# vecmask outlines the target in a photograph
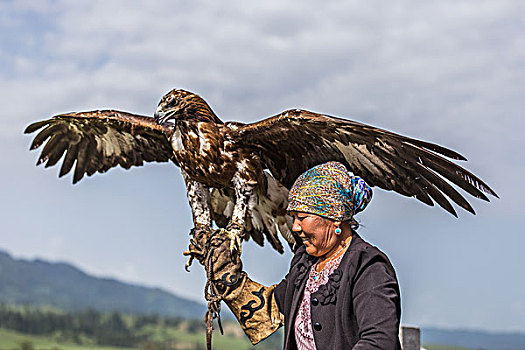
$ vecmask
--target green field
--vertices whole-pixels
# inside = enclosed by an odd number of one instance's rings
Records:
[[[9,330],[0,329],[0,350],[12,350],[16,349],[27,350],[50,350],[54,349],[59,350],[121,350],[142,349],[146,350],[153,349],[205,349],[205,333],[189,334],[175,330],[169,330],[163,331],[157,336],[153,338],[156,342],[145,342],[137,348],[114,347],[100,346],[92,344],[76,344],[70,341],[57,340],[57,336],[37,336],[25,334]],[[222,336],[217,333],[213,338],[213,348],[219,350],[245,350],[253,348],[247,339],[233,337],[231,336]]]
[[[25,350],[33,349],[38,350],[49,349],[72,350],[86,350],[90,349],[103,350],[129,350],[129,348],[101,347],[90,345],[81,345],[65,342],[59,342],[51,337],[45,337],[23,334],[18,332],[2,329],[0,329],[0,350],[24,349]]]
[[[431,344],[429,345],[423,345],[423,347],[427,350],[472,350],[467,348],[462,347],[448,346]]]

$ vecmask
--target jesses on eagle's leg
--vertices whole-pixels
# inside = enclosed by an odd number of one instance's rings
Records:
[[[237,170],[232,179],[235,192],[235,204],[233,210],[232,216],[226,230],[231,239],[230,251],[237,250],[240,256],[242,250],[241,245],[242,239],[244,236],[245,219],[247,214],[248,205],[252,197],[255,183],[242,177],[240,172]]]
[[[208,187],[198,181],[192,180],[186,172],[181,169],[182,174],[186,184],[188,201],[189,201],[192,211],[194,226],[190,233],[194,237],[190,239],[190,244],[189,249],[184,252],[184,255],[189,255],[189,257],[185,267],[187,271],[194,258],[200,260],[204,259],[206,252],[206,242],[212,231],[212,225],[210,207],[210,191]]]

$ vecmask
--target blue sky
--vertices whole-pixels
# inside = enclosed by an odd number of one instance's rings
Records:
[[[27,124],[62,112],[110,108],[152,115],[161,96],[175,86],[200,93],[223,120],[255,121],[297,107],[352,119],[450,147],[470,160],[463,165],[486,181],[502,198],[486,203],[471,198],[477,216],[458,210],[459,218],[395,194],[377,190],[370,206],[360,215],[362,236],[386,252],[396,267],[402,290],[404,322],[417,325],[481,329],[525,331],[525,289],[523,248],[525,244],[522,175],[525,169],[524,150],[525,70],[524,7],[521,1],[362,2],[354,1],[283,1],[244,2],[239,0],[217,2],[158,1],[149,3],[117,1],[0,1],[0,149],[3,166],[0,175],[1,248],[20,258],[41,258],[72,263],[90,273],[163,288],[196,300],[203,300],[204,273],[198,265],[186,274],[182,252],[187,245],[191,219],[180,171],[166,164],[150,165],[128,171],[117,169],[85,179],[73,187],[70,176],[57,180],[58,169],[34,167],[38,153],[27,151],[32,138],[21,133]],[[291,256],[247,243],[244,248],[245,268],[253,278],[267,284],[278,282],[286,272]]]

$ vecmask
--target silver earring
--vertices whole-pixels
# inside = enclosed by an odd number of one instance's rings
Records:
[[[337,234],[340,234],[341,232],[341,230],[338,226],[335,230],[336,235]]]

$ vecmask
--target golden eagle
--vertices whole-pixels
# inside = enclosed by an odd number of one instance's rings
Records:
[[[86,174],[102,173],[118,165],[126,169],[148,162],[171,162],[180,167],[187,187],[187,195],[192,211],[195,228],[211,231],[213,221],[220,227],[225,227],[240,250],[240,238],[251,238],[262,246],[265,237],[276,250],[282,253],[283,248],[278,237],[279,233],[291,244],[295,241],[291,231],[291,218],[286,215],[288,191],[299,174],[316,165],[333,160],[341,162],[356,175],[362,177],[369,185],[395,191],[405,196],[414,197],[431,207],[435,203],[457,217],[450,200],[474,215],[474,209],[452,184],[478,198],[489,201],[485,193],[498,197],[496,193],[479,178],[450,160],[466,160],[463,156],[451,150],[435,144],[403,136],[358,122],[297,109],[293,109],[255,123],[222,122],[203,99],[196,94],[180,89],[174,89],[162,97],[153,118],[112,110],[106,110],[64,114],[29,125],[24,132],[31,133],[41,129],[32,142],[31,151],[45,143],[37,164],[45,163],[45,167],[53,166],[63,158],[59,176],[67,174],[74,166],[73,183],[77,182]]]

